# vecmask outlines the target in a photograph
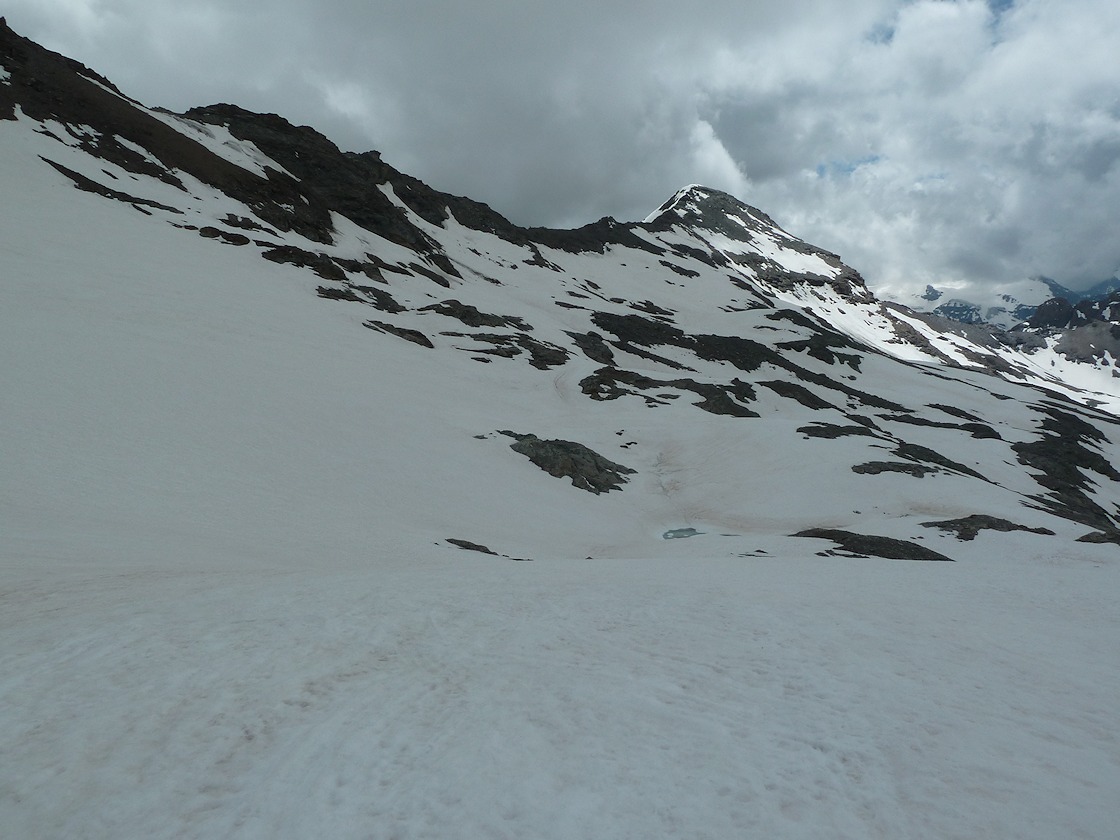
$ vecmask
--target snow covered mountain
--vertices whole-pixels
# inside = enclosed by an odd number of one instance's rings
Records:
[[[909,302],[912,308],[969,324],[987,324],[1009,329],[1029,321],[1039,306],[1053,299],[1064,299],[1068,303],[1099,302],[1120,289],[1120,278],[1109,278],[1081,292],[1071,290],[1050,278],[1040,276],[1028,280],[979,289],[940,289],[928,284],[924,293],[913,297]]]
[[[856,271],[728,194],[691,185],[638,224],[605,218],[575,230],[522,229],[483,204],[436,191],[369,154],[343,153],[315,130],[225,104],[173,114],[139,105],[95,73],[18,36],[0,20],[0,270],[4,465],[2,543],[10,605],[3,664],[30,676],[0,683],[10,726],[0,805],[25,836],[121,836],[120,825],[154,824],[140,797],[82,831],[82,814],[55,810],[37,780],[56,773],[69,737],[97,742],[75,760],[85,773],[97,767],[100,729],[129,744],[100,785],[66,788],[88,808],[138,774],[146,779],[203,761],[226,788],[190,779],[173,826],[134,835],[300,836],[299,821],[263,821],[237,805],[240,761],[356,679],[376,703],[397,703],[374,678],[401,666],[394,645],[418,637],[439,654],[399,675],[411,711],[397,710],[419,738],[455,703],[437,684],[453,669],[479,698],[517,697],[522,676],[566,697],[548,663],[555,638],[523,614],[551,603],[557,625],[584,635],[588,622],[627,623],[623,566],[586,564],[633,562],[662,581],[642,599],[684,589],[664,615],[686,636],[709,606],[739,627],[720,576],[772,557],[783,598],[798,600],[781,566],[830,581],[803,613],[817,635],[842,611],[824,605],[833,590],[858,599],[889,564],[860,567],[857,585],[834,565],[858,558],[953,560],[1010,574],[1017,563],[1064,562],[1111,570],[1120,531],[1120,395],[1111,354],[1072,362],[1042,339],[1019,346],[875,299]],[[224,758],[188,729],[207,706],[193,694],[184,718],[173,718],[173,694],[146,701],[150,717],[135,741],[95,663],[67,659],[100,650],[115,682],[141,692],[143,661],[174,662],[175,652],[217,662],[222,682],[184,664],[219,699],[213,730],[245,741]],[[439,802],[403,836],[453,836],[459,807],[483,836],[584,836],[580,813],[547,814],[474,781],[466,789],[499,800],[501,815]],[[323,656],[338,666],[320,680],[312,650],[278,684],[232,651],[269,655],[334,612]],[[500,644],[509,669],[485,659],[509,695],[490,693],[440,656],[472,654],[427,626],[435,614],[475,645]],[[398,593],[375,604],[394,620],[394,642],[346,664],[366,619],[353,590],[381,582]],[[777,797],[761,822],[708,802],[704,836],[730,836],[746,825],[786,830],[795,822]],[[482,740],[448,749],[453,770],[486,749],[559,801],[557,777],[533,776],[517,753]],[[565,737],[574,708],[552,699],[542,707],[552,723],[507,732],[492,709],[484,724],[517,739]],[[335,734],[303,756],[309,766],[354,765],[372,785],[376,773]],[[651,816],[636,805],[605,836],[665,833],[682,811]],[[1075,781],[1059,785],[1063,806],[1080,811],[1089,837],[1109,812]],[[962,817],[950,807],[931,818],[942,836],[986,826],[992,809],[977,804]],[[524,604],[496,607],[505,629],[467,616],[457,598],[502,600],[504,585]],[[397,755],[413,783],[434,771],[383,730],[368,745]],[[837,836],[867,836],[869,826],[846,786],[827,795],[849,821]],[[600,755],[592,784],[651,796],[649,781],[611,776],[619,767]],[[358,806],[341,781],[311,812],[332,820]],[[610,588],[602,614],[563,593],[580,579]],[[505,557],[552,569],[514,585],[495,567]],[[229,637],[208,635],[230,608],[278,625],[227,628]],[[1114,667],[1104,678],[1070,674],[1092,705],[1117,682]],[[77,617],[52,631],[41,622],[56,591]],[[888,836],[922,836],[906,807],[882,822]],[[1028,800],[1049,763],[1041,750],[1014,795]],[[1120,765],[1113,737],[1096,774],[1115,782]],[[1061,731],[1075,745],[1103,733],[1093,720]],[[613,689],[589,676],[589,707],[602,710]],[[1045,628],[1077,663],[1066,625],[1011,623]],[[94,626],[119,619],[133,627],[118,645]],[[609,661],[637,676],[652,663],[628,652]],[[539,651],[519,653],[506,635],[522,628]],[[161,610],[193,623],[183,638],[162,623]],[[1012,828],[1057,826],[1028,808]],[[894,633],[910,619],[895,612],[869,634]],[[611,807],[593,796],[584,803],[601,828]],[[634,650],[670,643],[620,630]],[[57,694],[78,670],[87,698]],[[929,655],[944,675],[963,661],[936,650]],[[245,666],[255,673],[244,696],[228,686]],[[1049,715],[1058,695],[1046,694],[1023,715]],[[1077,590],[1090,606],[1103,594],[1087,577]],[[607,652],[585,638],[572,644],[594,650],[570,674]],[[289,788],[260,793],[273,815]],[[232,723],[246,701],[260,712],[252,723]],[[931,579],[889,570],[916,592]],[[320,568],[332,587],[291,576]],[[88,699],[93,726],[67,715]],[[62,658],[46,656],[72,632],[77,640]],[[612,712],[619,744],[635,744]],[[43,715],[57,728],[44,737],[34,722]],[[156,785],[158,809],[170,808],[167,789]],[[775,765],[804,758],[774,749]],[[279,705],[261,707],[265,683]],[[362,836],[347,823],[334,836]]]
[[[1073,302],[1080,300],[1081,295],[1046,277],[1037,277],[1014,283],[980,288],[967,288],[941,289],[928,284],[924,293],[907,301],[914,309],[969,324],[988,324],[1008,330],[1028,321],[1039,305],[1050,299],[1061,297]]]
[[[969,332],[945,323],[951,321],[979,328],[988,338],[1030,357],[1042,351],[1038,361],[1062,370],[1060,376],[1068,380],[1094,384],[1089,387],[1109,391],[1115,361],[1120,355],[1120,319],[1113,304],[1120,289],[1120,279],[1110,278],[1082,292],[1073,292],[1049,278],[1041,277],[1028,281],[990,289],[980,298],[984,303],[973,302],[974,293],[964,300],[928,285],[926,292],[910,301],[916,310],[943,320],[933,321],[945,329]]]

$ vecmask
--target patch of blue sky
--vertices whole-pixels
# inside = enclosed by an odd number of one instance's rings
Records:
[[[1016,0],[986,0],[990,15],[989,21],[987,26],[992,33],[992,41],[993,45],[1002,41],[1000,31],[1004,15],[1014,7]]]
[[[933,173],[925,174],[918,177],[914,180],[911,191],[913,193],[919,193],[940,191],[941,192],[953,189],[953,185],[948,172],[935,172]]]
[[[849,160],[835,160],[819,163],[816,167],[816,174],[821,178],[843,178],[851,175],[859,168],[876,164],[883,159],[881,155],[871,155],[865,157]]]
[[[892,25],[886,24],[876,24],[868,33],[866,37],[871,43],[888,45],[894,40],[896,28]]]
[[[870,43],[888,45],[893,42],[896,32],[896,27],[891,23],[879,23],[872,27],[865,37]],[[1004,14],[1013,8],[1016,4],[1016,0],[985,0],[991,15],[993,25],[997,25]],[[950,3],[954,0],[945,0]]]

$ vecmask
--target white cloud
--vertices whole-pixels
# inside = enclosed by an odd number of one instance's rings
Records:
[[[691,153],[690,163],[698,175],[698,182],[735,194],[741,195],[746,193],[748,184],[743,174],[707,121],[698,119],[690,135]]]
[[[904,5],[880,36],[853,43],[847,56],[837,61],[833,84],[797,86],[797,70],[789,72],[790,84],[761,97],[751,85],[725,95],[720,137],[740,155],[754,180],[754,202],[768,208],[799,234],[840,251],[878,284],[890,286],[1004,281],[1042,272],[1072,284],[1101,279],[1120,267],[1120,244],[1103,232],[1120,211],[1120,112],[1112,79],[1120,67],[1112,52],[1118,33],[1117,12],[1083,3],[1080,15],[1071,5],[1023,1],[996,19],[984,3],[920,2]],[[751,169],[752,152],[760,145],[759,133],[776,130],[779,136],[761,139],[763,168]],[[735,147],[736,136],[754,141]]]

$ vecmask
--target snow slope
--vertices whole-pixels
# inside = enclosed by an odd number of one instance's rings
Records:
[[[57,838],[269,838],[684,837],[773,836],[787,838],[1112,837],[1120,762],[1115,722],[1117,564],[1025,555],[950,566],[785,555],[745,560],[659,559],[514,563],[436,549],[316,559],[312,568],[182,556],[171,546],[144,565],[32,559],[7,564],[0,653],[3,720],[0,809],[7,836]]]

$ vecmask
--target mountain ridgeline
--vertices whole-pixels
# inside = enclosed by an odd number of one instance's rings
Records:
[[[69,190],[68,213],[110,224],[124,242],[165,241],[228,266],[227,295],[253,297],[270,283],[296,285],[310,322],[326,317],[340,343],[363,342],[370,389],[389,374],[406,377],[413,398],[443,407],[423,424],[387,423],[368,440],[409,499],[430,498],[422,523],[412,504],[383,516],[425,540],[434,526],[450,548],[533,560],[541,529],[570,529],[572,556],[638,551],[642,541],[748,556],[766,539],[787,540],[826,555],[945,561],[966,552],[1120,543],[1120,389],[1115,365],[1120,302],[1043,304],[1017,332],[963,325],[876,299],[855,268],[784,230],[763,212],[717,190],[695,185],[682,189],[642,222],[597,221],[571,230],[520,227],[477,200],[445,194],[393,168],[375,152],[345,153],[314,129],[224,103],[176,114],[143,106],[97,74],[16,34],[0,21],[0,135],[5,155],[46,196]],[[74,245],[86,281],[115,295],[113,257]],[[493,501],[464,506],[447,495],[468,462]],[[191,259],[170,251],[146,289],[156,296],[170,277],[190,277]],[[436,439],[451,456],[418,470],[407,454],[430,451]],[[174,295],[188,294],[190,283],[175,282]]]

